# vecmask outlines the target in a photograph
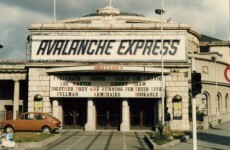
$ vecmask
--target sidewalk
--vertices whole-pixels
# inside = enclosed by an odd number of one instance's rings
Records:
[[[230,122],[228,122],[226,123],[220,124],[220,125],[214,128],[206,130],[197,130],[197,150],[230,150]],[[191,137],[190,139],[175,146],[170,148],[169,150],[193,150],[193,140]]]

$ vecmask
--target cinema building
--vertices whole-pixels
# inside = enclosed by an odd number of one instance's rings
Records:
[[[170,22],[163,21],[163,32],[161,32],[161,20],[145,17],[141,15],[130,13],[125,13],[113,7],[106,7],[98,10],[96,14],[90,14],[82,17],[58,21],[50,23],[35,23],[28,26],[29,34],[27,41],[27,49],[28,59],[24,61],[0,61],[0,111],[6,111],[5,118],[16,118],[18,113],[25,111],[42,111],[51,113],[62,121],[63,128],[81,129],[89,131],[113,129],[121,131],[140,130],[154,130],[157,124],[162,118],[162,103],[164,108],[168,107],[168,111],[171,116],[170,128],[176,130],[186,130],[190,128],[189,121],[189,116],[191,101],[190,91],[191,87],[191,67],[202,74],[202,93],[196,96],[198,110],[213,118],[218,117],[223,121],[230,121],[230,102],[229,98],[230,92],[229,69],[230,45],[229,41],[224,41],[202,36],[187,25],[170,21]]]

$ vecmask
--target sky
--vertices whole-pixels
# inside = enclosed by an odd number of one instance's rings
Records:
[[[0,50],[0,60],[26,60],[26,38],[29,33],[27,28],[33,23],[52,22],[53,20],[53,0],[0,0],[0,45],[4,46]],[[190,26],[199,33],[222,40],[230,40],[230,24],[229,9],[230,7],[229,0],[165,0],[163,1],[165,13],[164,15],[164,19],[170,19],[175,22],[184,23]],[[77,18],[87,14],[94,13],[99,9],[109,5],[109,0],[56,0],[56,20],[60,20],[72,18]],[[160,19],[160,16],[155,14],[155,9],[161,8],[161,0],[112,0],[112,6],[119,9],[124,12],[130,12],[143,15],[147,17],[158,18]]]

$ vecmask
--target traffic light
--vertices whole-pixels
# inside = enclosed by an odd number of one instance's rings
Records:
[[[192,94],[194,98],[196,95],[201,93],[202,86],[201,79],[201,73],[196,73],[198,72],[194,71],[192,73]]]

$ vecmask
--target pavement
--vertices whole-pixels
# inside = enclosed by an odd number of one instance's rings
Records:
[[[149,150],[149,148],[147,144],[146,144],[144,140],[145,132],[130,132],[108,131],[98,131],[92,132],[82,131],[78,131],[74,130],[70,131],[66,130],[61,132],[62,135],[61,138],[50,144],[42,148],[34,148],[29,150]]]
[[[62,134],[61,138],[50,144],[42,148],[34,148],[29,150],[148,150],[150,149],[144,140],[145,132],[135,131],[126,132],[112,131],[99,131],[91,132],[71,130],[64,130],[60,133]],[[230,150],[230,122],[220,124],[220,125],[214,128],[206,130],[197,130],[197,150]],[[168,150],[193,150],[193,141],[191,137],[189,140],[180,143],[169,148]],[[189,134],[193,134],[190,131]]]
[[[226,122],[228,123],[223,123],[218,126],[211,129],[203,130],[197,130],[197,150],[230,150],[230,122]],[[170,148],[169,150],[193,150],[193,139],[191,138],[185,142],[182,142]],[[190,134],[192,134],[191,131]]]

